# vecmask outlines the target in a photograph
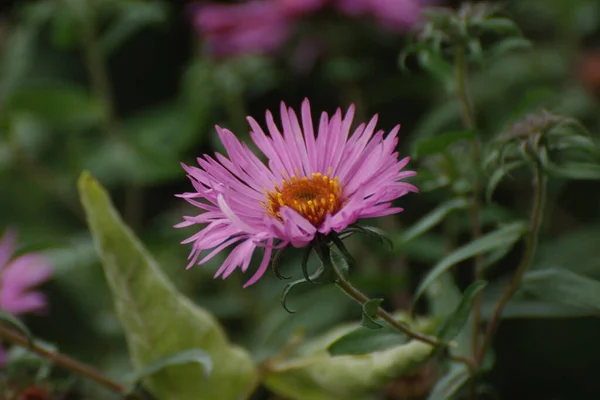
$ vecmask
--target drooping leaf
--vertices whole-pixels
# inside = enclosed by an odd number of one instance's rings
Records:
[[[145,366],[145,367],[133,374],[129,379],[130,380],[137,383],[142,381],[145,378],[149,377],[162,370],[168,367],[178,365],[183,365],[193,363],[198,363],[203,367],[205,380],[208,378],[212,369],[212,361],[209,354],[200,349],[188,349],[164,358]]]
[[[468,204],[467,200],[462,198],[458,198],[447,202],[443,203],[427,214],[416,223],[404,232],[396,242],[395,249],[398,249],[418,236],[426,232],[443,221],[445,217],[455,210],[467,208]]]
[[[419,140],[415,143],[414,157],[421,157],[445,152],[449,146],[459,141],[466,140],[470,140],[475,136],[475,132],[471,130],[467,131],[450,132]]]
[[[527,272],[523,278],[523,290],[533,294],[539,298],[549,301],[600,313],[600,282],[562,268],[550,268]]]
[[[440,379],[439,379],[427,398],[429,400],[450,400],[454,398],[453,396],[465,385],[469,378],[469,373],[465,365],[456,363],[451,365],[450,370]]]
[[[462,293],[454,281],[453,277],[449,272],[445,272],[427,288],[426,293],[431,314],[436,320],[443,321],[449,320],[459,305],[462,299]],[[453,341],[456,345],[448,348],[448,350],[451,354],[468,357],[472,357],[473,325],[471,315],[466,323]]]
[[[265,385],[276,394],[289,400],[364,400],[368,393],[376,392],[392,380],[412,372],[430,358],[433,350],[431,346],[414,340],[404,344],[379,351],[358,355],[347,355],[331,356],[327,350],[332,344],[345,335],[356,329],[356,324],[348,324],[336,328],[302,346],[297,357],[288,360],[270,364],[265,374]]]
[[[443,323],[437,335],[440,341],[447,343],[455,338],[459,334],[469,318],[476,297],[481,290],[487,285],[487,281],[475,281],[465,291],[462,296],[462,298],[450,316]]]
[[[256,370],[247,352],[229,342],[222,328],[211,314],[192,303],[178,292],[166,278],[156,263],[129,228],[125,226],[112,204],[106,191],[87,173],[82,173],[78,183],[79,191],[96,248],[101,257],[109,287],[113,295],[116,311],[124,329],[132,362],[136,370],[140,370],[146,366],[180,351],[196,348],[204,349],[214,362],[214,368],[208,380],[203,379],[204,369],[198,363],[166,367],[147,379],[147,386],[156,397],[172,400],[223,399],[237,399],[246,395],[253,389],[256,379]]]
[[[569,306],[552,302],[540,300],[511,299],[504,308],[502,314],[502,319],[526,319],[541,318],[545,319],[550,318],[576,318],[587,317],[596,315],[596,311],[590,309],[586,310],[579,307]],[[483,321],[487,321],[492,315],[497,303],[497,298],[492,301],[485,301],[482,305],[481,313]]]
[[[371,329],[379,329],[383,326],[377,322],[376,323],[378,309],[383,301],[383,299],[372,299],[363,304],[362,309],[362,313],[361,326]]]
[[[520,30],[516,23],[510,19],[506,18],[494,17],[496,18],[487,18],[482,20],[480,24],[478,24],[481,28],[498,33],[510,33],[514,34],[515,33],[520,34]]]
[[[549,173],[555,176],[563,178],[581,180],[600,180],[600,164],[580,162],[570,162],[558,166],[554,165],[548,166]]]
[[[502,56],[511,51],[524,49],[531,48],[532,44],[531,41],[521,37],[508,37],[491,46],[488,52],[490,58],[494,58]]]
[[[512,246],[526,231],[527,225],[522,222],[516,222],[498,229],[483,236],[455,250],[437,263],[419,285],[415,293],[413,304],[417,301],[424,292],[427,287],[443,273],[453,266],[476,255],[486,253],[501,247]]]
[[[522,159],[518,161],[510,162],[504,165],[502,165],[493,173],[488,182],[486,190],[486,198],[488,202],[491,202],[492,196],[495,190],[504,177],[512,171],[517,169],[525,165],[525,163]]]
[[[537,251],[537,260],[532,264],[531,270],[548,268],[553,265],[561,266],[573,272],[595,278],[600,279],[600,248],[597,243],[600,243],[600,225],[595,224],[565,234],[551,241],[541,243]]]

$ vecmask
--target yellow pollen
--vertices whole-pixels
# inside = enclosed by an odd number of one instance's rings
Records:
[[[270,191],[266,190],[266,201],[260,203],[267,209],[268,214],[277,218],[281,219],[280,208],[286,206],[293,209],[313,224],[314,226],[319,227],[323,222],[327,213],[335,213],[343,206],[342,191],[337,177],[330,177],[331,173],[331,168],[327,176],[320,173],[313,173],[309,176],[302,177],[298,170],[295,171],[297,175],[288,175],[286,170],[282,171],[284,179],[279,186],[273,181],[274,189]]]

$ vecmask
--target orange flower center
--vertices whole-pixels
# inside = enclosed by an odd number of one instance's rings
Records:
[[[340,209],[343,203],[342,198],[342,191],[340,187],[338,177],[330,178],[330,176],[319,173],[314,173],[309,177],[303,177],[299,178],[294,175],[283,180],[281,186],[275,185],[275,189],[271,191],[267,191],[267,200],[263,204],[266,208],[269,214],[280,219],[281,217],[279,210],[282,206],[287,206],[293,209],[313,224],[314,226],[319,227],[323,222],[327,213],[335,213]]]

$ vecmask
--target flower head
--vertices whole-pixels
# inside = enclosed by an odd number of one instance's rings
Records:
[[[0,310],[15,315],[42,311],[47,307],[47,302],[43,293],[33,290],[33,288],[49,279],[52,274],[52,269],[48,261],[36,254],[31,253],[22,255],[11,260],[16,247],[16,234],[9,229],[0,240]],[[0,366],[4,360],[4,353],[0,347]]]
[[[392,201],[410,192],[417,192],[416,187],[401,180],[416,174],[403,169],[410,158],[399,159],[396,150],[398,125],[386,136],[382,130],[376,131],[377,115],[366,124],[361,124],[350,134],[355,109],[352,105],[344,116],[339,108],[332,117],[322,112],[317,128],[313,126],[309,102],[305,100],[302,104],[300,120],[292,109],[281,103],[281,129],[277,126],[271,113],[266,112],[267,135],[255,119],[248,117],[251,138],[269,161],[266,165],[230,131],[217,126],[216,129],[229,157],[219,154],[198,158],[199,167],[183,165],[196,191],[179,195],[204,212],[196,216],[187,216],[175,227],[185,227],[197,224],[207,225],[182,243],[193,243],[189,266],[206,262],[228,246],[236,245],[214,276],[226,278],[238,267],[245,273],[257,246],[265,249],[261,264],[245,286],[255,283],[264,273],[268,266],[272,250],[286,246],[303,247],[309,244],[317,234],[327,235],[333,232],[340,232],[359,219],[377,217],[397,213],[403,209],[392,206]],[[214,249],[201,259],[201,251]]]

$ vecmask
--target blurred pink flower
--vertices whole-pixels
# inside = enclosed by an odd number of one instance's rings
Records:
[[[377,114],[366,124],[362,124],[350,135],[354,114],[354,106],[350,107],[344,116],[339,108],[332,117],[322,112],[315,136],[309,101],[302,102],[300,120],[292,109],[281,104],[282,131],[275,123],[272,114],[267,110],[266,117],[269,136],[252,117],[248,117],[251,129],[251,138],[268,159],[266,165],[228,130],[217,126],[216,129],[229,157],[219,154],[197,158],[199,168],[182,164],[196,190],[178,196],[204,211],[196,216],[185,216],[178,228],[199,224],[206,226],[182,243],[193,243],[188,267],[205,263],[227,247],[238,243],[215,274],[225,279],[239,268],[245,273],[257,246],[264,248],[263,259],[258,269],[244,287],[254,284],[267,269],[273,249],[287,246],[306,247],[318,234],[325,235],[341,231],[361,218],[373,218],[401,212],[402,208],[392,207],[392,201],[410,192],[416,192],[418,188],[401,180],[416,174],[403,169],[409,161],[408,157],[399,160],[395,150],[399,129],[397,125],[386,137],[383,130],[375,131]],[[211,249],[209,253],[200,259],[201,252]]]
[[[322,0],[311,0],[304,2],[293,0],[259,0],[236,4],[224,4],[202,3],[194,5],[193,23],[197,30],[205,39],[211,52],[216,55],[221,56],[246,53],[260,53],[273,51],[280,47],[289,35],[293,22],[297,15],[314,9]]]
[[[46,309],[47,303],[45,296],[40,292],[32,289],[38,285],[49,279],[53,271],[48,261],[39,255],[32,253],[19,256],[11,260],[16,247],[16,233],[8,229],[0,240],[0,310],[15,315],[42,311]],[[0,346],[0,366],[4,360],[4,353]]]
[[[396,31],[405,31],[413,25],[417,21],[419,14],[424,2],[423,0],[335,0],[338,8],[345,13],[354,16],[360,16],[369,15],[373,17],[389,30]]]
[[[391,30],[400,31],[406,30],[418,17],[422,0],[251,0],[246,2],[233,4],[201,3],[194,3],[192,9],[193,24],[198,32],[205,40],[213,55],[222,56],[251,53],[266,53],[275,51],[287,40],[297,20],[307,14],[315,12],[329,5],[335,6],[344,13],[354,16],[371,15]]]

